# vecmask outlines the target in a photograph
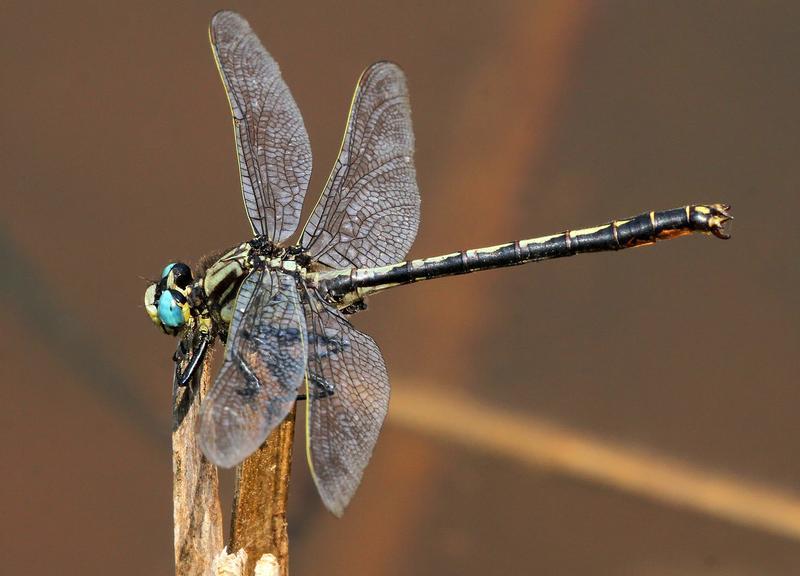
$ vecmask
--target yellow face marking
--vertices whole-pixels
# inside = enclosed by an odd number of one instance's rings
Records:
[[[158,316],[157,308],[155,304],[155,295],[156,285],[152,283],[146,290],[144,300],[146,310],[152,321],[158,326],[162,325]]]
[[[188,323],[189,322],[191,318],[190,307],[188,303],[187,303],[180,306],[181,311],[184,319],[184,323]]]
[[[699,212],[703,214],[710,214],[711,212],[709,208],[705,206],[699,205],[694,207],[695,211]]]

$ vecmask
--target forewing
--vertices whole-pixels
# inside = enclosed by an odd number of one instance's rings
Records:
[[[371,338],[355,329],[338,310],[329,306],[313,292],[307,292],[305,306],[309,356],[306,380],[307,404],[307,441],[308,457],[313,477],[324,504],[335,515],[340,516],[356,491],[370,458],[388,409],[390,390],[386,368],[378,347]]]
[[[305,372],[307,352],[305,325],[295,281],[292,276],[271,270],[253,271],[244,281],[237,296],[236,306],[230,327],[223,365],[211,391],[204,401],[200,418],[199,440],[201,448],[210,461],[220,466],[229,467],[236,465],[255,450],[285,417],[294,403]]]
[[[312,160],[309,139],[298,108],[282,78],[277,64],[263,46],[245,19],[233,12],[223,11],[214,15],[210,27],[211,44],[232,111],[243,198],[253,230],[256,235],[265,235],[275,242],[283,241],[297,229],[304,196],[311,176]]]
[[[312,258],[334,268],[383,266],[402,260],[412,245],[420,222],[420,203],[413,160],[414,140],[407,87],[404,74],[398,66],[389,62],[378,62],[370,67],[361,75],[355,91],[340,152],[325,188],[304,229],[301,242]]]

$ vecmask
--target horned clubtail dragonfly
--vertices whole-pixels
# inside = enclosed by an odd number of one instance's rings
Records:
[[[210,25],[211,45],[232,113],[243,201],[255,238],[202,262],[193,270],[184,263],[170,263],[144,293],[147,314],[165,333],[181,337],[175,356],[175,382],[180,387],[192,382],[207,351],[218,338],[225,343],[223,365],[200,409],[199,444],[210,461],[224,467],[233,467],[258,448],[299,399],[306,399],[307,455],[314,480],[326,508],[340,516],[357,489],[376,442],[388,408],[389,384],[385,363],[374,340],[351,325],[348,316],[364,308],[365,297],[391,287],[446,276],[592,252],[626,249],[697,232],[728,238],[724,225],[731,217],[723,204],[694,205],[644,214],[594,227],[429,258],[402,261],[413,243],[420,220],[420,201],[413,158],[414,142],[406,80],[400,67],[381,61],[365,69],[357,83],[338,156],[325,187],[296,243],[286,242],[296,231],[313,163],[304,122],[277,65],[242,16],[228,11],[215,14]]]

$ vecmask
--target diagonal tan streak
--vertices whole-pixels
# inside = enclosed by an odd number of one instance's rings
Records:
[[[444,251],[466,248],[453,241],[454,220],[458,222],[457,228],[470,229],[478,221],[481,228],[469,232],[467,242],[505,242],[509,235],[508,226],[517,219],[519,195],[533,192],[524,188],[552,137],[558,106],[571,74],[576,51],[592,11],[592,4],[572,0],[567,2],[518,2],[508,13],[504,32],[498,39],[494,51],[484,55],[484,61],[475,64],[474,75],[464,90],[453,118],[454,127],[449,149],[430,191],[449,191],[445,194],[429,193],[424,196],[425,217],[440,224],[425,232]],[[438,357],[459,358],[482,332],[479,328],[487,323],[487,314],[481,306],[471,306],[467,315],[462,307],[442,306],[437,298],[420,302],[415,314],[427,327],[424,341],[436,344]],[[480,302],[492,284],[485,277],[461,283],[457,289],[461,302]],[[471,381],[462,363],[446,363],[446,373],[438,374],[449,383]],[[443,367],[435,362],[425,373],[435,373]]]
[[[637,449],[615,442],[480,403],[464,394],[448,395],[401,382],[394,389],[388,422],[453,441],[519,462],[545,468],[668,504],[676,505],[751,528],[755,528],[800,541],[800,494],[763,483],[745,480],[684,462],[654,452]]]
[[[463,248],[450,235],[471,222],[481,221],[481,232],[489,242],[507,237],[507,223],[514,219],[514,200],[548,140],[555,107],[569,77],[574,52],[590,13],[590,4],[578,0],[536,2],[516,2],[506,7],[495,39],[478,60],[469,63],[472,70],[466,83],[453,94],[452,135],[431,183],[423,193],[423,220],[442,224],[425,228],[430,242],[445,251]],[[395,573],[402,566],[413,566],[413,556],[408,555],[419,526],[424,526],[433,506],[431,487],[440,482],[442,467],[432,447],[399,434],[380,440],[384,454],[413,454],[413,468],[403,458],[383,457],[367,472],[369,481],[359,489],[360,515],[348,517],[349,533],[366,535],[371,545],[364,547],[364,538],[342,538],[340,525],[323,524],[302,546],[316,556],[333,541],[337,542],[336,555],[325,556],[325,573],[353,573],[353,566],[342,558],[358,558],[358,572],[369,574]],[[478,333],[483,321],[480,306],[471,306],[467,315],[462,307],[447,307],[435,298],[418,300],[396,319],[407,318],[409,329],[425,324],[416,346],[436,346],[436,358],[460,358]],[[425,359],[419,369],[452,383],[470,380],[461,363]],[[478,282],[459,288],[458,298],[465,302],[480,302],[490,284]],[[389,482],[398,488],[397,497],[387,501],[385,491],[377,488]],[[499,79],[505,79],[505,89],[496,86]],[[481,242],[470,233],[469,242]]]

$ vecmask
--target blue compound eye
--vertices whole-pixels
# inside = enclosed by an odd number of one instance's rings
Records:
[[[166,265],[163,270],[161,276],[162,279],[165,278],[176,264],[176,263],[173,262]]]
[[[165,290],[160,295],[157,308],[158,312],[158,317],[165,326],[171,328],[177,328],[183,325],[185,321],[183,308],[186,304],[186,298],[178,292],[173,290]]]

